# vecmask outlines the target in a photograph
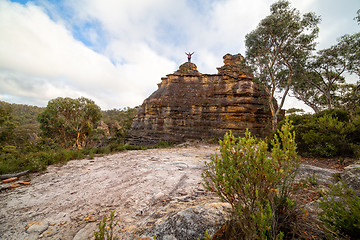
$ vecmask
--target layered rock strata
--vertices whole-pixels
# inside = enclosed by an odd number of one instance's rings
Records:
[[[231,130],[233,134],[239,136],[244,135],[247,128],[253,134],[262,137],[268,133],[271,118],[271,114],[267,104],[267,95],[247,72],[243,57],[239,54],[235,55],[225,54],[224,59],[224,65],[218,69],[218,74],[201,74],[194,63],[188,62],[181,65],[177,71],[164,77],[155,92],[145,100],[139,108],[129,133],[129,142],[142,145],[153,144],[163,141],[182,142],[191,139],[207,139],[215,137],[222,137],[227,132]]]

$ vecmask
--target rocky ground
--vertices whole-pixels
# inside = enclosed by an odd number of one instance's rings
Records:
[[[99,221],[112,210],[116,210],[116,218],[120,221],[116,233],[123,239],[149,239],[157,233],[159,239],[181,239],[175,236],[182,236],[186,232],[190,237],[184,239],[196,239],[196,233],[208,230],[213,232],[229,218],[228,211],[230,207],[224,203],[220,203],[216,196],[205,191],[202,186],[201,174],[205,163],[216,150],[217,146],[192,143],[166,149],[157,149],[130,151],[89,159],[71,161],[61,166],[50,166],[45,173],[24,176],[15,182],[7,183],[2,183],[0,188],[4,189],[13,184],[13,188],[0,192],[0,239],[91,239]],[[310,159],[304,159],[299,172],[300,179],[316,180],[316,184],[309,184],[308,188],[298,193],[303,204],[308,204],[311,212],[311,203],[321,196],[321,188],[326,182],[333,181],[335,175],[342,173],[344,165],[339,165],[337,161],[314,161]],[[20,182],[30,182],[30,186]],[[207,229],[202,227],[207,224]]]
[[[134,230],[135,226],[152,214],[166,205],[178,205],[187,206],[214,198],[214,196],[205,192],[201,183],[201,174],[204,164],[216,150],[216,146],[198,144],[190,147],[183,146],[166,149],[157,149],[130,151],[89,159],[71,161],[62,166],[50,166],[45,173],[23,177],[18,181],[26,181],[32,184],[24,185],[0,193],[0,239],[88,239],[97,228],[97,224],[102,217],[109,214],[111,210],[116,210],[117,217],[121,222],[121,230],[124,235]],[[1,184],[2,188],[16,182]]]

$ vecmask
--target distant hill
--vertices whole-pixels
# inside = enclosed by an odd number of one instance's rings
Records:
[[[0,107],[10,108],[12,109],[11,114],[13,117],[13,122],[15,123],[16,127],[14,131],[15,135],[15,139],[7,144],[21,145],[26,144],[30,137],[31,136],[40,136],[40,124],[37,120],[38,114],[45,110],[45,107],[41,107],[33,106],[22,104],[13,104],[2,101],[0,101]],[[138,109],[132,108],[125,108],[123,109],[115,109],[102,111],[103,115],[102,121],[106,123],[112,131],[116,131],[110,134],[113,136],[117,134],[117,137],[122,137],[126,135],[127,131],[131,126],[132,121]],[[115,129],[113,129],[114,126],[119,126]]]
[[[0,106],[5,107],[6,107],[10,106],[12,110],[12,115],[14,120],[17,124],[17,125],[38,124],[38,123],[36,119],[38,114],[42,112],[45,108],[43,107],[32,106],[28,105],[20,104],[13,104],[2,101],[0,101]]]
[[[14,135],[15,137],[6,144],[16,145],[19,146],[25,144],[30,140],[30,136],[37,136],[40,134],[39,123],[36,119],[38,114],[42,112],[45,108],[35,106],[31,106],[22,104],[13,104],[2,101],[0,101],[0,107],[6,107],[4,108],[10,107],[12,111],[11,112],[12,117],[16,127],[14,130]]]

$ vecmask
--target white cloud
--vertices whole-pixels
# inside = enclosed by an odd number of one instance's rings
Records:
[[[276,0],[200,0],[196,1],[184,0],[154,0],[120,1],[86,0],[53,2],[41,0],[23,5],[4,0],[0,0],[0,99],[12,102],[20,101],[43,105],[50,99],[61,96],[79,97],[84,96],[92,99],[103,108],[119,108],[138,105],[155,90],[162,77],[176,70],[179,65],[186,61],[185,51],[195,51],[193,61],[198,65],[198,70],[204,73],[217,73],[216,67],[222,66],[222,57],[227,53],[238,53],[245,54],[245,35],[254,29],[261,20],[269,14],[269,6]],[[338,7],[342,2],[323,0],[294,0],[291,5],[303,12],[313,11],[321,15],[325,24],[320,30],[320,42],[327,42],[342,35],[338,32],[345,31],[344,24],[351,22],[353,17],[345,14],[349,7]],[[339,9],[339,16],[333,14],[332,8]],[[328,17],[324,11],[327,7],[332,15]],[[345,0],[354,6],[356,0]],[[330,18],[334,18],[330,22],[332,27],[326,27]]]
[[[0,79],[1,85],[0,89],[2,96],[4,93],[26,97],[35,98],[34,94],[38,95],[38,98],[43,100],[41,105],[45,105],[48,100],[60,96],[66,96],[79,97],[80,94],[84,96],[93,98],[101,107],[106,108],[133,106],[140,104],[147,95],[151,86],[156,89],[156,81],[159,81],[158,76],[170,68],[174,68],[172,62],[158,56],[144,44],[136,44],[129,48],[124,48],[122,52],[128,52],[127,58],[128,64],[114,66],[108,58],[90,49],[80,42],[74,39],[70,32],[60,23],[54,22],[47,16],[41,8],[32,4],[25,6],[18,4],[6,2],[0,2],[0,57],[0,65],[3,70]],[[32,88],[24,88],[20,85],[28,86]]]

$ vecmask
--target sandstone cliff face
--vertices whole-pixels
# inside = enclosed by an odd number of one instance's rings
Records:
[[[236,55],[226,54],[224,58],[224,66],[218,68],[218,74],[201,74],[194,63],[189,62],[183,63],[176,72],[163,78],[156,91],[143,102],[138,111],[129,134],[129,142],[137,144],[154,144],[160,141],[180,142],[192,139],[208,139],[214,137],[221,137],[230,130],[236,135],[243,135],[247,128],[254,134],[261,137],[267,134],[271,119],[271,114],[267,104],[267,98],[265,93],[252,79],[247,73],[247,69],[243,62],[243,58],[240,54]]]

